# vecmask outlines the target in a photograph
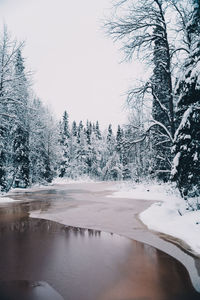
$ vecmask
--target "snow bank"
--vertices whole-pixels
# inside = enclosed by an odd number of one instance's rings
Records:
[[[140,218],[144,224],[148,225],[148,228],[153,230],[167,234],[182,240],[189,245],[192,250],[200,255],[200,238],[199,240],[200,232],[200,211],[186,211],[181,215],[182,211],[184,211],[184,205],[186,208],[186,204],[181,199],[181,202],[177,202],[169,201],[162,203],[156,203],[140,214]]]
[[[156,182],[151,183],[139,184],[128,183],[130,184],[122,184],[118,186],[118,191],[114,193],[110,197],[139,199],[144,200],[154,200],[159,202],[153,204],[146,210],[139,215],[141,220],[149,229],[175,237],[185,242],[196,254],[200,254],[200,210],[196,211],[192,210],[192,207],[195,207],[195,202],[199,199],[189,199],[188,202],[181,198],[177,189],[171,184],[159,184]]]
[[[30,187],[26,188],[12,188],[7,194],[7,195],[11,195],[14,193],[19,192],[17,193],[23,192],[21,193],[27,192],[31,192],[45,189],[50,188],[54,188],[52,187],[56,184],[73,184],[78,183],[76,184],[83,183],[101,183],[91,179],[88,177],[81,177],[76,179],[64,178],[58,178],[60,177],[56,178],[50,183],[42,184],[35,184]]]
[[[180,199],[179,193],[178,192],[175,188],[175,187],[169,184],[161,184],[157,182],[144,183],[140,183],[126,182],[115,186],[118,191],[114,192],[113,194],[108,196],[108,197],[119,198],[133,198],[139,200],[139,199],[144,200],[161,201],[165,201],[169,199],[169,197],[170,197],[174,199]]]
[[[97,182],[93,180],[86,176],[82,177],[80,177],[76,179],[66,178],[62,178],[58,177],[53,180],[52,185],[57,184],[67,184],[82,183],[97,183]]]
[[[0,196],[0,204],[3,203],[14,202],[19,200],[15,200],[8,197]]]

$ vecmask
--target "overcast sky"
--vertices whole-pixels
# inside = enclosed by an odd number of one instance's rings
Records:
[[[141,72],[139,65],[127,63],[120,64],[122,56],[117,46],[112,41],[105,37],[105,34],[101,28],[101,22],[111,5],[110,0],[78,0],[74,1],[64,0],[0,0],[0,16],[1,24],[6,23],[13,36],[26,40],[26,45],[24,51],[27,67],[35,72],[34,77],[34,90],[41,99],[50,106],[57,116],[60,117],[65,109],[69,112],[71,122],[74,118],[77,121],[81,120],[85,121],[88,119],[92,121],[99,120],[101,127],[105,128],[109,123],[116,124],[125,122],[126,118],[126,113],[123,109],[125,98],[124,94],[129,87],[134,78],[140,76]]]

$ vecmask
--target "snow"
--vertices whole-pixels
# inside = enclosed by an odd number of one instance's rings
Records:
[[[19,200],[14,200],[8,197],[0,196],[0,204],[5,203],[14,202]]]
[[[112,194],[111,197],[124,198],[130,198],[144,200],[154,200],[159,202],[154,203],[146,210],[140,213],[139,217],[144,224],[150,229],[158,232],[163,233],[183,241],[188,245],[195,254],[200,254],[200,210],[193,210],[192,207],[195,207],[195,203],[200,199],[189,199],[188,202],[181,198],[176,188],[171,184],[160,184],[153,182],[154,183],[124,184],[118,185],[118,191]]]
[[[94,180],[93,180],[87,176],[82,176],[80,177],[75,178],[77,179],[66,178],[62,178],[58,177],[54,179],[51,185],[58,184],[67,184],[82,183],[98,183]]]
[[[200,211],[188,211],[182,215],[178,212],[179,210],[180,203],[174,202],[172,207],[172,201],[168,201],[161,204],[155,203],[149,208],[145,211],[140,214],[140,218],[143,223],[147,225],[149,229],[164,233],[170,235],[183,241],[190,246],[191,249],[196,253],[200,254],[200,242],[199,238],[200,234]]]
[[[129,182],[123,183],[123,182],[117,186],[118,191],[113,193],[113,194],[108,196],[108,197],[119,198],[132,198],[140,200],[162,201],[166,201],[169,197],[172,197],[179,198],[178,191],[171,185],[167,184],[163,184],[156,182],[137,183]]]
[[[181,152],[178,152],[175,156],[173,160],[173,167],[171,173],[172,177],[173,176],[177,173],[177,168],[179,164],[179,160],[181,155]]]
[[[192,112],[193,108],[193,105],[191,105],[185,112],[183,115],[181,122],[178,128],[175,133],[174,140],[177,140],[178,135],[181,130],[186,126],[186,122],[188,121],[189,116]],[[189,124],[188,125],[189,127]]]

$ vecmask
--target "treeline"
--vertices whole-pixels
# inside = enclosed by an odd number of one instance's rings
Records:
[[[115,0],[114,11],[111,19],[106,21],[105,27],[108,34],[116,41],[123,44],[122,48],[127,60],[138,58],[143,61],[146,69],[143,82],[136,84],[128,93],[128,103],[132,110],[130,126],[134,129],[135,135],[127,142],[131,148],[136,144],[140,144],[143,151],[146,168],[141,168],[141,175],[154,177],[165,181],[170,180],[175,181],[183,197],[200,196],[200,76],[200,0],[194,0],[143,0],[139,1],[129,0]],[[138,170],[142,165],[139,159]]]
[[[60,123],[60,135],[59,142],[61,146],[61,156],[58,177],[69,177],[74,179],[84,175],[101,180],[118,180],[131,178],[131,161],[130,156],[128,159],[127,150],[123,141],[129,133],[128,131],[124,130],[119,126],[116,134],[113,133],[112,127],[110,124],[107,131],[101,132],[98,121],[95,124],[88,121],[85,126],[82,121],[77,125],[75,121],[69,127],[68,115],[65,110],[63,117],[63,119]]]
[[[85,125],[81,122],[70,125],[68,121],[68,115],[66,111],[60,123],[56,122],[51,113],[34,94],[30,86],[30,75],[25,69],[22,54],[23,45],[12,40],[5,28],[0,41],[0,185],[1,191],[7,191],[12,187],[27,187],[34,183],[42,183],[51,182],[55,176],[75,178],[85,175],[102,180],[133,179],[137,181],[145,177],[155,178],[166,181],[170,180],[175,181],[181,193],[184,198],[200,195],[200,41],[200,0],[144,0],[138,1],[130,0],[116,1],[114,13],[111,20],[106,23],[106,30],[114,39],[122,42],[126,60],[138,56],[148,68],[148,78],[137,84],[128,92],[128,104],[131,109],[130,122],[124,128],[118,127],[117,133],[113,134],[111,124],[106,132],[101,132],[98,123],[93,124],[88,121]]]
[[[64,112],[63,118],[60,122],[56,121],[53,115],[35,95],[31,87],[31,73],[26,71],[22,53],[23,49],[23,44],[13,40],[5,27],[0,40],[0,191],[7,192],[13,187],[21,187],[25,188],[37,183],[44,184],[52,182],[53,178],[58,177],[68,177],[74,179],[84,175],[101,180],[118,180],[131,178],[132,172],[133,157],[128,154],[128,149],[126,146],[125,139],[129,139],[130,129],[122,129],[119,125],[115,135],[110,124],[107,131],[101,132],[98,121],[94,124],[88,121],[86,125],[81,122],[77,125],[75,121],[70,126],[67,112]]]
[[[56,174],[58,159],[57,152],[59,152],[58,141],[56,133],[58,131],[58,127],[52,116],[48,110],[34,94],[31,88],[31,74],[25,70],[24,61],[22,55],[23,43],[19,43],[12,38],[5,27],[0,40],[0,190],[7,192],[12,187],[27,187],[32,184],[39,183],[50,182]]]

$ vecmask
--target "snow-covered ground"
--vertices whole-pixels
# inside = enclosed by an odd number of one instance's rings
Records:
[[[14,200],[8,197],[0,196],[0,204],[3,203],[14,202],[18,200]]]
[[[11,196],[17,192],[19,193],[22,192],[30,192],[47,189],[54,188],[54,185],[61,184],[61,185],[65,184],[69,184],[94,183],[100,183],[100,181],[95,181],[86,176],[84,176],[76,179],[64,178],[58,178],[60,177],[55,178],[52,182],[44,185],[45,184],[35,184],[30,187],[26,188],[13,188],[7,193],[2,193],[2,195],[0,195],[1,198],[2,196],[2,202],[7,202],[5,197],[5,201],[4,201],[3,197],[9,195]],[[13,201],[15,200],[9,199]]]
[[[158,182],[140,183],[126,182],[122,182],[114,186],[119,190],[115,192],[111,195],[108,197],[121,198],[131,198],[144,200],[161,201],[166,201],[171,197],[172,197],[177,200],[181,198],[180,197],[178,191],[172,186],[168,184],[159,184]]]
[[[95,183],[93,182],[97,183],[98,182],[93,180],[87,176],[82,176],[76,179],[64,178],[62,178],[58,177],[53,180],[52,185],[57,184],[66,184],[81,183]]]
[[[154,183],[138,184],[129,183],[125,184],[120,184],[118,187],[118,191],[114,193],[111,197],[124,198],[129,198],[160,201],[153,204],[146,210],[139,215],[139,216],[143,223],[147,225],[148,228],[177,238],[185,242],[196,254],[200,254],[200,210],[196,211],[191,208],[195,206],[197,199],[190,200],[187,202],[181,198],[176,188],[169,184],[159,184],[155,182]]]

